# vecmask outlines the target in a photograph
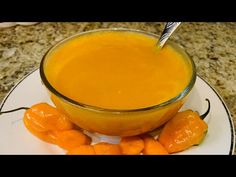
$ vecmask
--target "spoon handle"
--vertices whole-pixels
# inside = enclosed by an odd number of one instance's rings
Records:
[[[159,47],[162,48],[167,40],[176,29],[180,24],[182,22],[167,22],[165,26],[165,28],[161,35],[161,36],[158,42]]]

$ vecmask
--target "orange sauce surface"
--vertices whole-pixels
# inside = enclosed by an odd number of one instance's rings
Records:
[[[156,105],[164,102],[178,95],[188,85],[191,75],[190,64],[186,62],[183,56],[171,46],[167,45],[160,51],[156,48],[157,39],[153,37],[144,34],[132,32],[112,31],[103,31],[101,32],[91,33],[77,37],[64,43],[48,55],[49,59],[46,63],[46,76],[52,86],[62,94],[72,99],[82,103],[103,108],[114,109],[136,109]]]

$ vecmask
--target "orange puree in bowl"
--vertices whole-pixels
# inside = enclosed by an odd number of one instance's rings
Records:
[[[47,78],[54,88],[62,94],[78,102],[103,108],[114,109],[134,109],[152,106],[162,103],[178,95],[188,84],[192,74],[190,69],[190,65],[176,49],[170,45],[166,45],[160,52],[156,47],[157,39],[153,37],[140,33],[121,31],[100,31],[102,32],[90,33],[79,36],[64,43],[48,55],[47,65],[46,74]]]

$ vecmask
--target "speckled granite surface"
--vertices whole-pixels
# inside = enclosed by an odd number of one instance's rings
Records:
[[[0,102],[13,85],[25,75],[39,66],[40,61],[45,52],[54,44],[62,39],[78,32],[99,28],[120,27],[139,29],[148,31],[160,34],[164,26],[164,23],[115,23],[107,22],[105,23],[98,22],[94,23],[41,23],[31,26],[19,26],[2,29],[0,29]],[[183,46],[195,62],[198,74],[210,83],[221,95],[225,101],[229,109],[234,120],[234,125],[236,125],[236,23],[183,23],[171,38]]]

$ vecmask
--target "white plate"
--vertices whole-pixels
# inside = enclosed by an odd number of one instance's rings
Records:
[[[187,109],[192,109],[202,113],[207,109],[207,104],[205,98],[209,99],[211,103],[211,110],[209,115],[207,116],[206,121],[209,127],[207,135],[204,140],[199,146],[195,146],[178,154],[234,154],[235,139],[234,128],[230,114],[224,102],[217,92],[205,81],[197,76],[197,80],[188,100],[183,107],[182,110]],[[0,154],[65,154],[65,151],[58,147],[58,146],[46,143],[33,136],[24,126],[22,119],[24,110],[21,110],[16,112],[0,115]],[[40,102],[45,102],[52,104],[42,83],[39,74],[39,70],[35,70],[23,79],[14,87],[11,90],[1,104],[0,111],[8,110],[24,106],[29,107]],[[101,141],[107,141],[112,143],[116,142],[120,138],[114,137],[109,137],[103,136]],[[99,141],[98,137],[94,136],[92,141]]]

